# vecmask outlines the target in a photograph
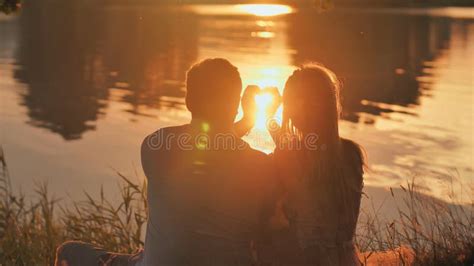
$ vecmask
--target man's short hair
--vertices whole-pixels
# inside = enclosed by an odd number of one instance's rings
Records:
[[[214,58],[212,59],[207,59],[191,67],[187,74],[186,87],[187,87],[186,104],[194,117],[206,118],[210,119],[214,118],[223,119],[234,119],[240,102],[240,95],[242,88],[242,82],[237,68],[231,64],[228,60],[220,58]]]

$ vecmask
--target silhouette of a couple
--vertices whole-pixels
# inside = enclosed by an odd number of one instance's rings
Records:
[[[219,265],[359,265],[353,241],[359,211],[363,182],[364,158],[360,147],[355,143],[339,136],[338,121],[341,110],[339,102],[339,84],[335,74],[321,65],[308,65],[294,71],[287,81],[282,99],[284,112],[281,127],[271,132],[277,147],[271,156],[254,150],[241,139],[254,125],[255,96],[260,92],[257,86],[248,86],[242,97],[243,119],[234,124],[239,105],[242,83],[238,69],[225,59],[207,59],[193,66],[187,74],[186,106],[192,114],[192,120],[189,124],[161,129],[145,138],[141,147],[142,165],[148,181],[148,203],[149,213],[144,250],[134,255],[114,254],[80,242],[67,242],[58,248],[56,265]],[[276,102],[268,111],[269,118],[273,115],[279,103],[278,91],[272,90]],[[316,146],[305,146],[305,137],[311,134],[317,136]]]

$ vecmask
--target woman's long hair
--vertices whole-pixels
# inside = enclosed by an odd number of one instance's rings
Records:
[[[312,147],[313,150],[327,150],[331,152],[337,152],[340,140],[339,135],[338,122],[341,109],[339,99],[340,83],[335,74],[321,65],[314,64],[306,65],[299,69],[294,71],[286,83],[283,98],[283,102],[284,108],[282,125],[284,132],[298,138],[301,141],[305,141],[305,137],[311,134],[318,136],[317,147]]]
[[[304,178],[311,188],[317,189],[314,194],[327,203],[335,207],[357,209],[358,215],[358,206],[353,206],[353,195],[360,195],[361,189],[361,181],[347,176],[360,170],[356,175],[362,176],[362,168],[364,164],[362,149],[356,143],[340,138],[338,123],[341,112],[340,97],[340,89],[341,83],[332,71],[319,64],[308,64],[294,71],[287,81],[283,96],[283,113],[281,142],[275,153],[277,157],[281,156],[283,160],[290,158],[297,159],[292,161],[297,164],[297,178]]]

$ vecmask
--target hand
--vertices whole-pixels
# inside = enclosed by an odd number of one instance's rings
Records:
[[[241,137],[247,134],[253,127],[255,123],[256,117],[257,106],[255,100],[255,96],[260,92],[260,88],[255,85],[249,85],[245,90],[242,98],[241,103],[244,115],[242,119],[234,124],[234,130],[237,136]]]
[[[270,94],[272,96],[272,100],[270,104],[267,107],[265,111],[266,111],[267,118],[270,118],[274,116],[279,107],[282,102],[282,98],[279,92],[278,88],[274,87],[267,87],[261,92]]]
[[[245,90],[241,101],[243,112],[243,119],[250,121],[255,121],[255,117],[257,110],[257,106],[255,100],[255,96],[259,94],[261,90],[260,89],[257,85],[249,85]]]

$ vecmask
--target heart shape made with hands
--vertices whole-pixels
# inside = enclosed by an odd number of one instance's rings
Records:
[[[242,99],[242,105],[244,113],[244,116],[256,118],[261,120],[273,116],[277,110],[281,103],[281,95],[276,87],[267,87],[263,89],[255,85],[249,85],[245,90]]]
[[[281,96],[277,88],[275,87],[266,87],[258,92],[255,96],[255,100],[257,107],[258,110],[265,113],[270,116],[274,115],[281,103]]]

